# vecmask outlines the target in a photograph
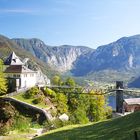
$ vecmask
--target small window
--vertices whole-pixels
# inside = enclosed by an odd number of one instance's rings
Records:
[[[18,74],[17,77],[18,78],[21,76]]]
[[[27,77],[27,74],[24,74],[24,77]]]
[[[34,77],[34,74],[30,74],[30,77]]]

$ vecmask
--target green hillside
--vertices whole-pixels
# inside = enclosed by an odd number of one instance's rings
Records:
[[[59,129],[53,130],[40,137],[33,139],[36,140],[135,140],[134,135],[134,131],[137,131],[137,133],[140,140],[140,112],[136,112],[136,113],[131,114],[124,117],[119,117],[121,118],[114,119],[107,121],[101,122],[94,124],[93,123],[88,125],[72,126],[64,127]]]

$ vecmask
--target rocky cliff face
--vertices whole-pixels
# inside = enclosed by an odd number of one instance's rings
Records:
[[[126,71],[137,69],[140,67],[140,35],[136,35],[136,36],[129,37],[125,37],[120,39],[115,42],[111,43],[110,44],[98,47],[94,52],[88,54],[90,55],[86,56],[88,55],[81,55],[79,59],[75,62],[75,68],[72,72],[76,75],[78,76],[80,74],[78,68],[80,68],[81,73],[88,74],[88,73],[100,71],[105,70],[109,70]],[[84,68],[88,67],[88,69],[86,69],[86,73]]]
[[[103,77],[105,72],[108,77],[115,75],[113,73],[117,73],[118,75],[116,76],[125,74],[126,79],[128,80],[132,78],[130,77],[134,77],[138,76],[138,72],[140,69],[140,35],[136,35],[134,36],[128,37],[124,37],[112,43],[105,45],[99,47],[95,50],[85,47],[79,46],[75,46],[65,45],[57,47],[49,46],[45,45],[42,40],[36,39],[13,39],[14,43],[15,42],[21,47],[29,51],[35,56],[44,61],[45,63],[50,65],[56,69],[62,72],[71,71],[71,73],[75,76],[84,76],[88,75],[90,77],[96,77],[96,79],[100,79],[101,74],[104,80],[108,79]],[[121,76],[120,80],[123,80],[123,77]],[[111,76],[110,73],[112,73],[113,74]],[[115,77],[114,80],[116,80]]]
[[[80,55],[85,54],[86,54],[90,51],[94,51],[93,50],[87,47],[81,46],[75,46],[65,45],[56,47],[48,46],[42,41],[38,39],[11,39],[15,42],[21,47],[31,52],[32,54],[48,64],[53,67],[62,72],[64,72],[73,68],[73,64],[77,59]]]
[[[55,60],[53,61],[55,66],[58,67],[63,71],[71,70],[73,67],[74,62],[78,59],[78,57],[82,55],[83,54],[88,54],[86,53],[92,50],[86,47],[78,46],[77,47],[65,45],[63,46],[57,47],[53,47],[54,54],[58,54],[56,56],[54,55]],[[50,62],[51,64],[51,61]]]

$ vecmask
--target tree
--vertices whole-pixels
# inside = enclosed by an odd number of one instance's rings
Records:
[[[102,120],[106,118],[106,116],[105,112],[106,114],[105,109],[105,99],[104,95],[98,95],[97,98],[97,108],[95,120],[97,121]]]
[[[24,95],[24,97],[28,99],[35,96],[36,95],[41,91],[36,87],[33,87],[27,91]]]
[[[57,93],[55,98],[53,99],[53,103],[56,104],[57,110],[59,115],[60,114],[67,113],[68,112],[67,99],[66,95],[65,95],[62,93]]]
[[[7,89],[7,82],[5,78],[5,76],[3,72],[3,62],[0,58],[0,95],[2,95],[6,93]]]
[[[69,86],[74,87],[75,85],[75,80],[72,78],[70,77],[66,79],[66,83],[65,84]]]
[[[88,116],[91,121],[97,121],[102,120],[106,118],[106,111],[105,96],[103,95],[100,94],[102,93],[98,93],[94,92],[96,93],[91,94],[90,103],[90,105],[88,109]]]
[[[71,122],[77,124],[77,123],[79,124],[83,124],[89,122],[89,120],[87,116],[87,111],[89,107],[89,97],[88,95],[78,94],[72,94],[69,99],[69,110],[71,114],[70,117]]]
[[[57,75],[55,75],[52,79],[52,84],[55,85],[61,85],[61,81],[62,82],[60,77]]]
[[[50,96],[51,98],[56,97],[56,95],[55,91],[52,90],[48,88],[47,87],[44,91],[44,95],[46,96]]]
[[[70,119],[72,123],[77,124],[84,124],[89,122],[89,120],[86,114],[86,111],[83,109],[84,108],[79,106],[73,113],[72,115],[71,113]]]
[[[42,95],[36,95],[36,98],[32,101],[35,105],[36,104],[40,103],[44,101],[44,96]]]

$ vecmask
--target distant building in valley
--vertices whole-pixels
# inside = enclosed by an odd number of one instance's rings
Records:
[[[124,106],[125,112],[131,112],[140,111],[140,98],[131,98],[129,99],[124,99],[124,104],[123,102]]]
[[[9,56],[4,63],[6,66],[6,68],[4,72],[5,72],[6,76],[6,77],[8,80],[8,87],[9,91],[13,91],[21,89],[33,87],[34,86],[50,84],[50,80],[40,71],[42,70],[34,71],[25,66],[24,64],[17,55],[13,52],[9,55]]]

